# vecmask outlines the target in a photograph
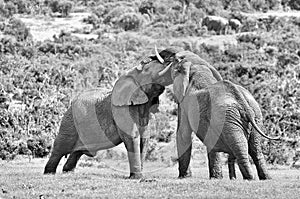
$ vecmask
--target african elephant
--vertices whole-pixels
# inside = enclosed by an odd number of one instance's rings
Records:
[[[239,33],[241,30],[242,26],[241,22],[237,19],[230,19],[229,22],[229,27],[237,33]]]
[[[142,178],[142,173],[143,163],[147,149],[149,135],[146,135],[145,130],[149,120],[150,112],[157,110],[152,105],[158,105],[159,101],[159,96],[164,90],[164,86],[157,84],[151,84],[152,74],[151,68],[142,74],[136,67],[118,79],[115,84],[112,92],[103,93],[97,89],[85,92],[79,95],[73,100],[71,105],[64,115],[61,122],[59,132],[54,142],[53,150],[44,170],[44,174],[51,173],[55,173],[58,164],[61,158],[65,155],[70,154],[63,168],[64,172],[72,171],[76,166],[76,163],[83,154],[90,156],[95,156],[98,150],[107,149],[115,146],[123,142],[127,150],[130,168],[130,174],[129,178]],[[143,63],[143,67],[148,67],[147,63]]]
[[[182,51],[178,52],[174,49],[168,49],[166,50],[161,52],[163,59],[173,59],[177,56],[183,57],[193,63],[193,71],[198,71],[197,75],[199,82],[198,80],[198,85],[200,88],[204,88],[219,81],[223,80],[219,72],[212,66],[209,63],[202,59],[197,55],[189,51]],[[216,178],[218,179],[223,178],[222,169],[221,155],[220,153],[210,152],[206,155],[208,155],[209,171],[209,177],[212,178]],[[172,78],[170,73],[166,73],[165,77],[168,81],[167,85],[168,84],[172,84],[173,82]],[[230,174],[231,172],[232,174],[231,169],[234,169],[233,165],[232,167],[232,162],[228,162],[231,163],[227,166],[230,168]],[[186,176],[190,176],[191,175],[191,171],[189,169],[189,173],[186,174]],[[152,57],[152,60],[157,59],[157,55]],[[154,82],[157,80],[153,80]],[[181,176],[179,177],[183,177],[185,176]]]
[[[214,31],[218,34],[226,34],[227,32],[228,26],[229,28],[229,23],[227,19],[219,16],[207,16],[203,19],[202,24],[202,26],[206,26],[209,31],[213,30]]]
[[[262,117],[260,109],[257,103],[251,94],[245,89],[228,81],[220,81],[204,87],[203,80],[208,75],[201,71],[195,62],[187,58],[186,52],[177,52],[171,49],[167,49],[156,55],[162,64],[169,64],[160,73],[159,77],[173,80],[173,89],[179,105],[178,110],[178,126],[176,139],[179,159],[179,177],[184,177],[190,175],[188,170],[191,153],[191,133],[195,132],[198,137],[202,140],[207,147],[209,152],[215,155],[218,151],[230,153],[230,178],[235,177],[234,166],[232,162],[236,157],[241,171],[245,179],[253,179],[248,156],[248,150],[257,168],[259,179],[266,179],[270,178],[265,167],[264,159],[260,144],[260,135],[269,139],[273,139],[277,140],[279,138],[272,138],[267,136],[260,130],[262,126]]]
[[[178,51],[175,49],[166,49],[160,53],[162,58],[160,59],[163,63],[165,59],[167,63],[168,62],[179,57],[183,58],[193,63],[193,71],[197,71],[198,83],[199,88],[204,88],[219,81],[223,80],[219,72],[212,66],[209,63],[202,59],[197,55],[189,51]],[[209,174],[209,178],[215,178],[219,179],[223,178],[222,169],[221,154],[213,152],[207,150],[208,152]],[[160,73],[165,75],[159,76],[159,79],[163,77],[166,80],[164,85],[169,85],[173,83],[170,72],[164,73],[162,70]],[[231,178],[235,178],[234,171],[234,157],[229,157],[228,165]],[[186,175],[181,175],[178,177],[186,177],[191,175],[190,168]],[[158,60],[159,55],[157,52],[156,55],[151,57],[154,60]],[[154,83],[158,79],[153,79]],[[169,71],[166,68],[165,71]]]

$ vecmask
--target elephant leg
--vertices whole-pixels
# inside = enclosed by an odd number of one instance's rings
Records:
[[[262,180],[271,179],[270,175],[268,174],[264,157],[262,151],[260,143],[260,137],[257,133],[253,133],[250,135],[249,142],[249,153],[252,158],[257,170],[258,176],[260,180]]]
[[[191,135],[192,131],[189,125],[188,126],[189,123],[187,117],[181,114],[180,108],[178,108],[180,118],[178,120],[178,124],[179,124],[176,136],[177,148],[178,155],[179,169],[179,178],[183,178],[192,176],[189,166],[191,157],[192,143]]]
[[[62,119],[58,135],[55,139],[53,146],[53,150],[52,150],[50,158],[45,167],[44,174],[51,173],[55,173],[60,160],[63,156],[68,154],[72,152],[75,145],[78,139],[78,135],[74,123],[72,114],[72,110],[71,108],[66,111],[66,112]]]
[[[147,151],[149,145],[149,141],[150,135],[146,134],[145,129],[145,127],[141,127],[139,128],[140,136],[140,154],[141,166],[141,170],[143,170],[143,165],[146,157]]]
[[[72,153],[71,153],[67,160],[67,161],[63,167],[63,172],[69,172],[74,170],[78,161],[83,154],[83,152],[81,151],[76,151]]]
[[[63,156],[69,154],[72,150],[77,138],[72,136],[68,137],[64,135],[58,134],[58,135],[54,142],[53,149],[53,150],[49,159],[46,165],[44,170],[44,174],[53,173],[53,174],[56,173],[56,169],[59,163],[59,162]]]
[[[207,153],[208,155],[209,173],[210,180],[211,179],[221,179],[223,178],[222,169],[221,157],[221,153],[215,152],[216,151],[211,151]]]
[[[50,157],[46,165],[44,170],[44,174],[54,174],[56,173],[56,169],[59,163],[59,162],[61,159],[65,154],[58,153],[52,152]]]
[[[141,138],[140,141],[140,154],[141,158],[140,156],[141,162],[141,170],[143,170],[143,165],[146,157],[147,151],[149,144],[149,139],[147,138]]]
[[[251,180],[255,179],[251,169],[251,166],[248,155],[248,143],[246,138],[242,129],[239,125],[234,125],[234,123],[230,122],[226,122],[223,128],[225,141],[228,146],[237,160],[239,167],[244,179]]]
[[[127,150],[127,153],[129,162],[130,170],[130,174],[129,178],[132,179],[138,179],[142,178],[141,164],[140,145],[140,136],[134,137],[123,132],[121,137],[124,143]]]
[[[229,174],[229,178],[232,180],[236,179],[235,164],[235,159],[236,159],[233,154],[229,154],[228,159],[228,164]]]

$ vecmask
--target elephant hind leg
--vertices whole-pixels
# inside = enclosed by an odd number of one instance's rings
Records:
[[[271,178],[267,171],[266,165],[262,151],[260,143],[260,135],[259,135],[256,133],[252,133],[252,134],[249,139],[249,153],[256,167],[258,176],[260,180],[262,180],[271,179]]]
[[[238,152],[235,152],[235,156],[237,157],[237,161],[238,165],[243,177],[243,179],[249,180],[253,180],[254,178],[254,176],[252,172],[251,166],[248,155],[245,150],[238,150]]]
[[[46,165],[44,170],[44,174],[54,174],[56,173],[56,169],[59,163],[59,162],[61,159],[65,154],[62,154],[52,153]]]
[[[225,141],[233,154],[236,157],[239,167],[244,179],[250,180],[254,180],[254,176],[252,172],[251,165],[249,160],[248,151],[248,143],[246,138],[242,129],[239,125],[233,125],[232,123],[228,122],[226,123],[225,123],[223,128]]]
[[[209,171],[209,178],[212,179],[221,179],[223,178],[222,169],[221,154],[222,153],[218,152],[211,151],[207,153],[208,157]]]
[[[74,170],[78,161],[83,154],[83,152],[81,151],[74,151],[76,152],[72,152],[63,167],[63,172],[69,172]]]
[[[236,179],[235,164],[235,159],[236,159],[233,154],[229,154],[228,158],[228,162],[229,176],[230,180],[232,180]]]

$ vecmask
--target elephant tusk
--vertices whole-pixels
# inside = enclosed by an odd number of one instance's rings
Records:
[[[161,64],[163,64],[164,63],[164,59],[160,56],[157,50],[156,44],[155,46],[155,52],[156,56]]]
[[[167,67],[158,73],[158,76],[162,76],[163,75],[168,71],[172,64],[171,62]]]

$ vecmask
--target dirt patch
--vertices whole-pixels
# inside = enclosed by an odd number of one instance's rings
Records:
[[[300,12],[298,11],[291,11],[287,12],[279,11],[268,11],[270,12],[262,13],[240,13],[243,15],[248,17],[259,18],[268,18],[269,16],[280,17],[300,17]]]
[[[94,34],[84,34],[78,33],[82,30],[87,29],[91,29],[92,25],[84,23],[83,19],[88,17],[91,13],[86,13],[82,12],[84,13],[71,13],[69,17],[65,18],[57,17],[42,16],[34,17],[29,17],[21,15],[17,15],[16,17],[26,24],[26,26],[30,28],[30,31],[33,37],[33,40],[36,41],[53,40],[53,36],[58,34],[62,31],[70,32],[75,33],[74,35],[79,37],[82,38],[86,38],[88,39],[93,38],[97,38],[98,36]]]

